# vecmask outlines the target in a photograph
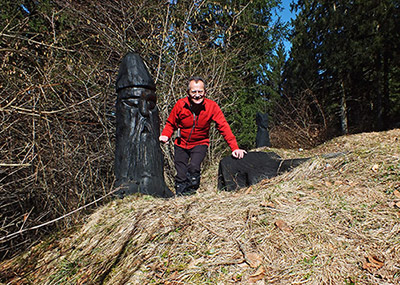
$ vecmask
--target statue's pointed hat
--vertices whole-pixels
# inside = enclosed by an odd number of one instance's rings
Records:
[[[139,87],[153,90],[156,91],[156,86],[141,57],[136,53],[128,52],[124,57],[121,62],[116,83],[116,89],[117,93],[120,89],[131,87]]]

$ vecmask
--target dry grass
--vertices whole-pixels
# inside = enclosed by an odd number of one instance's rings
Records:
[[[204,172],[201,190],[195,196],[165,200],[137,195],[111,202],[89,217],[84,225],[74,233],[50,242],[44,242],[22,256],[2,263],[3,281],[12,284],[191,284],[247,284],[253,282],[257,284],[271,283],[284,284],[400,284],[400,212],[396,205],[400,198],[400,142],[400,129],[378,133],[367,133],[337,138],[312,150],[302,151],[274,150],[285,158],[310,156],[314,158],[288,173],[234,193],[216,191],[217,165]],[[346,155],[328,159],[322,158],[319,154],[348,151]]]

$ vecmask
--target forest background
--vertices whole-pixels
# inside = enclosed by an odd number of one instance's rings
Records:
[[[65,0],[21,1],[1,0],[0,11],[0,126],[0,259],[6,258],[33,244],[58,227],[70,227],[80,221],[85,211],[70,216],[57,223],[8,238],[10,234],[45,223],[112,192],[114,179],[113,169],[115,133],[115,81],[121,59],[129,51],[138,52],[146,62],[157,85],[158,106],[162,125],[176,101],[185,95],[186,79],[192,75],[202,75],[208,82],[209,97],[220,104],[242,148],[249,150],[255,147],[256,126],[255,119],[256,112],[269,113],[269,129],[272,145],[281,148],[310,148],[338,135],[389,129],[397,126],[400,121],[400,34],[400,0],[294,1],[291,6],[296,15],[291,28],[274,15],[281,6],[281,1],[267,0],[242,1],[238,0],[202,0],[182,1],[178,0],[70,1]],[[211,133],[211,143],[205,166],[215,163],[229,152],[214,128]],[[167,180],[173,176],[172,150],[164,146]],[[290,41],[292,48],[288,55],[285,50],[283,41]]]

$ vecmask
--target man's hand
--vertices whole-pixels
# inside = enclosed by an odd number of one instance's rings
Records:
[[[166,136],[162,135],[159,137],[159,141],[163,143],[168,143],[169,138]]]
[[[242,159],[247,152],[246,151],[241,149],[238,149],[232,152],[232,156],[239,159]]]

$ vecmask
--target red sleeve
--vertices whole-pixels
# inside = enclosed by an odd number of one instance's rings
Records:
[[[215,104],[213,120],[215,121],[218,130],[224,138],[225,140],[228,144],[232,151],[239,149],[236,139],[232,132],[230,127],[223,114],[220,108],[217,104]]]
[[[171,138],[174,132],[177,128],[177,122],[179,106],[178,107],[179,102],[177,102],[173,108],[166,122],[166,124],[163,130],[162,131],[161,135],[164,135],[168,137],[169,138]]]

